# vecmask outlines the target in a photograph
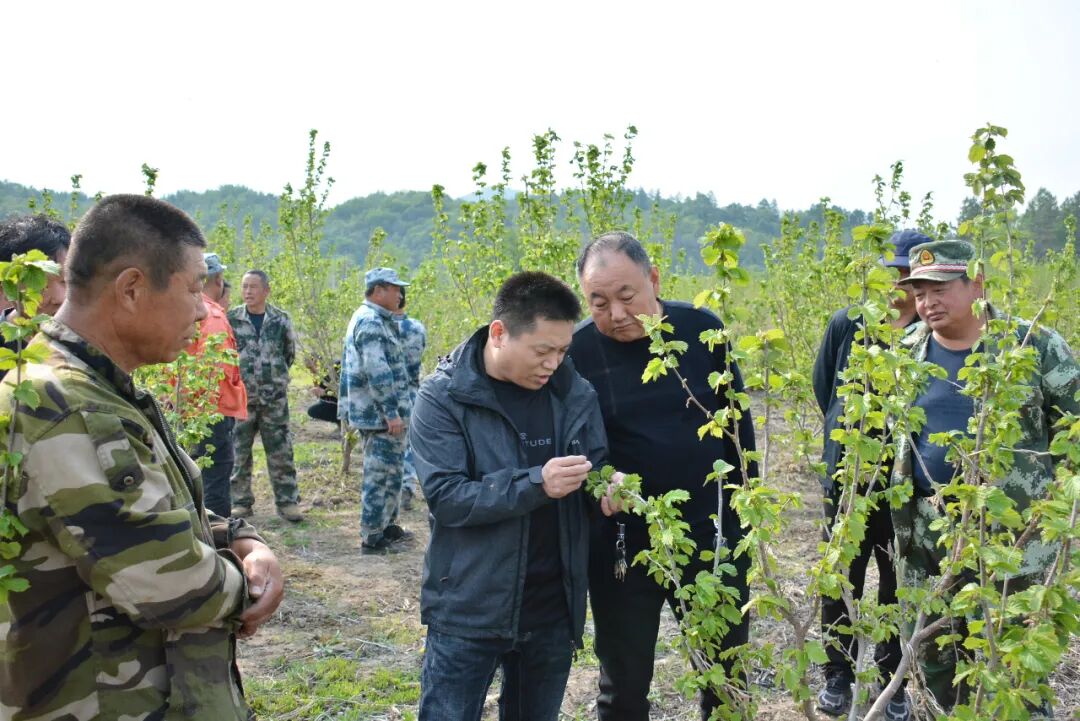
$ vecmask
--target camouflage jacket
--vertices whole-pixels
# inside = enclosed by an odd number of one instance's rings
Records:
[[[1043,496],[1054,476],[1053,460],[1047,453],[1056,422],[1066,413],[1080,413],[1080,405],[1075,397],[1080,388],[1080,369],[1072,352],[1063,338],[1051,329],[1039,327],[1031,335],[1030,343],[1038,355],[1035,372],[1029,380],[1030,391],[1019,415],[1021,435],[1013,446],[1016,450],[1012,468],[996,482],[1016,504],[1016,510],[1022,512],[1034,500]],[[1039,571],[1052,562],[1056,547],[1033,541],[1026,545],[1022,575]],[[892,480],[895,485],[911,480],[914,458],[911,438],[900,437]],[[925,360],[931,331],[928,325],[921,321],[903,338],[902,343],[910,348],[916,360]],[[1018,319],[1017,336],[1024,338],[1031,327],[1030,321]],[[902,546],[911,539],[903,537],[907,531],[897,526],[897,534]],[[1004,317],[991,306],[988,312],[993,319]],[[976,398],[975,407],[979,413],[979,403]]]
[[[68,719],[80,721],[212,719],[239,720],[249,718],[234,661],[237,618],[249,602],[242,565],[228,545],[233,537],[258,537],[250,526],[205,515],[199,471],[174,441],[153,398],[135,389],[129,376],[65,325],[49,320],[30,346],[44,346],[48,357],[24,370],[42,401],[36,410],[20,406],[11,421],[16,451],[25,454],[21,474],[6,489],[7,508],[28,528],[13,564],[17,575],[29,581],[29,590],[11,594],[0,608],[0,717],[14,721]],[[12,407],[12,375],[0,385],[0,409]]]
[[[401,337],[403,348],[405,353],[410,392],[410,397],[414,402],[419,387],[422,368],[422,358],[427,342],[427,334],[425,326],[418,320],[403,313],[394,315]]]
[[[227,316],[235,334],[242,380],[247,390],[249,405],[284,402],[289,384],[289,369],[294,362],[296,351],[296,336],[288,314],[275,306],[267,304],[261,332],[257,332],[245,306],[241,305],[229,310]]]
[[[353,427],[363,430],[378,430],[386,428],[386,419],[400,418],[407,421],[411,413],[411,400],[408,364],[401,334],[392,314],[383,308],[365,300],[352,316],[345,335],[339,389],[339,417]]]

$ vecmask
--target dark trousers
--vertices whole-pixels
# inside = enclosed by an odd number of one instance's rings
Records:
[[[648,721],[650,707],[648,695],[653,675],[655,649],[658,636],[662,606],[666,601],[678,617],[679,607],[671,589],[664,589],[646,574],[645,567],[631,563],[639,548],[627,547],[627,561],[630,565],[623,581],[616,579],[613,571],[616,558],[611,522],[593,524],[590,553],[590,597],[595,629],[595,652],[600,662],[599,694],[597,698],[598,721]],[[743,604],[750,595],[745,581],[750,559],[744,556],[734,561],[737,571],[735,577],[725,577],[725,583],[738,589]],[[744,616],[740,624],[730,629],[722,644],[725,649],[745,644],[749,639],[749,619]],[[683,569],[682,579],[692,580],[701,570],[712,570],[712,563],[695,558]],[[713,692],[703,691],[699,701],[703,720],[707,719],[719,702]],[[698,551],[713,547],[712,533],[696,539]],[[736,542],[728,541],[732,549]]]
[[[849,574],[853,599],[860,599],[863,594],[866,570],[871,556],[875,557],[879,572],[879,583],[877,599],[879,604],[893,604],[897,602],[897,580],[895,567],[888,550],[893,540],[893,525],[889,506],[882,501],[878,509],[872,511],[867,519],[867,529],[858,555],[851,563]],[[839,674],[854,680],[853,660],[858,650],[852,635],[834,629],[836,625],[850,625],[844,600],[822,597],[822,631],[824,639],[835,639],[836,644],[826,643],[828,659],[825,670],[827,676]],[[875,646],[874,659],[886,681],[896,672],[901,656],[899,640],[896,636]],[[831,528],[836,519],[840,488],[826,493],[824,503],[825,514]]]
[[[204,492],[204,508],[224,518],[228,518],[231,512],[230,479],[235,462],[234,433],[235,419],[231,417],[224,417],[211,427],[211,435],[198,445],[191,457],[198,458],[207,455],[207,446],[213,446],[213,450],[210,454],[212,464],[202,470],[202,476]]]
[[[476,639],[460,637],[428,630],[421,676],[421,693],[418,721],[480,721],[486,696],[496,671],[501,665],[503,676],[503,683],[499,699],[499,721],[558,721],[573,654],[573,645],[568,620],[552,627],[524,633],[516,639]]]
[[[338,425],[340,422],[338,416],[338,405],[336,400],[328,400],[323,398],[308,407],[306,411],[308,416],[315,420],[320,420]]]

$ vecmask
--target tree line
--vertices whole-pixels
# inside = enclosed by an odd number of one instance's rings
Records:
[[[781,235],[782,218],[789,213],[798,217],[800,225],[824,224],[826,209],[841,212],[845,231],[869,222],[871,214],[860,209],[848,210],[820,202],[800,211],[782,211],[774,200],[763,199],[755,205],[732,203],[721,205],[712,193],[667,197],[640,189],[633,192],[626,212],[628,227],[634,212],[655,213],[674,219],[673,251],[684,255],[691,271],[702,271],[697,245],[708,229],[724,222],[742,230],[747,240],[743,260],[750,267],[762,267],[765,259],[762,248]],[[324,236],[333,243],[338,255],[358,259],[368,255],[370,239],[379,227],[386,233],[387,243],[401,263],[414,268],[431,253],[435,219],[430,191],[401,191],[390,193],[379,192],[349,199],[328,210]],[[264,227],[277,231],[280,196],[235,185],[224,185],[216,189],[199,192],[184,190],[162,197],[194,217],[207,231],[215,225],[226,224],[241,236],[246,226],[255,235]],[[1066,216],[1080,217],[1080,191],[1060,201],[1048,190],[1040,187],[1020,215],[1017,225],[1040,257],[1048,250],[1060,250],[1067,241]],[[63,212],[79,217],[92,203],[94,198],[79,190],[69,193],[50,192],[13,182],[0,181],[0,218],[27,212],[30,200],[39,206],[49,201]],[[476,195],[444,199],[453,234],[460,231],[458,220],[462,204],[476,200]],[[978,215],[979,205],[975,198],[965,199],[955,221],[957,225]],[[562,230],[568,230],[572,222],[563,212],[555,223]],[[512,203],[517,195],[507,190],[507,200]]]

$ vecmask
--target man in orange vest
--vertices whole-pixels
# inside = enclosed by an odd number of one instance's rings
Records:
[[[247,418],[247,396],[238,365],[222,363],[224,374],[220,382],[217,411],[224,417],[211,427],[211,435],[203,440],[192,455],[194,459],[207,455],[208,445],[214,448],[209,454],[213,463],[203,470],[204,504],[207,509],[225,518],[229,517],[231,508],[230,479],[235,461],[234,430],[236,422]],[[200,335],[187,349],[188,354],[199,355],[204,352],[207,339],[213,335],[225,334],[224,348],[235,351],[238,347],[224,308],[218,304],[224,294],[225,287],[224,272],[227,268],[216,253],[207,253],[203,255],[207,266],[207,278],[204,285],[203,299],[209,313],[200,326]]]

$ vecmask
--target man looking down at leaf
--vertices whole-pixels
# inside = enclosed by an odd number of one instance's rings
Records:
[[[19,721],[38,719],[210,719],[246,721],[251,713],[241,693],[234,656],[235,635],[252,635],[282,601],[283,581],[276,557],[248,524],[205,513],[198,469],[178,446],[154,399],[134,387],[131,374],[139,366],[173,361],[196,334],[196,323],[207,315],[201,293],[207,269],[201,255],[206,241],[193,221],[173,206],[146,196],[122,195],[105,198],[86,214],[75,230],[66,266],[68,298],[27,349],[26,381],[16,387],[11,373],[0,387],[0,409],[14,408],[0,441],[22,459],[20,473],[5,477],[6,508],[26,529],[14,564],[16,574],[29,582],[29,590],[10,594],[0,609],[0,703],[4,717]]]
[[[421,595],[421,620],[428,628],[421,682],[419,721],[475,721],[480,718],[488,687],[497,668],[501,667],[500,720],[557,721],[575,647],[582,648],[587,583],[588,501],[581,487],[591,469],[599,466],[606,452],[602,420],[594,391],[564,359],[581,306],[575,294],[561,281],[540,272],[523,272],[506,279],[496,295],[492,321],[459,346],[420,387],[410,426],[415,465],[432,517],[431,540],[426,554]]]
[[[742,380],[734,361],[729,361],[723,343],[711,351],[699,340],[701,332],[723,328],[718,317],[686,303],[660,300],[660,275],[640,243],[627,232],[613,232],[601,235],[584,248],[577,261],[577,274],[592,316],[577,327],[569,354],[579,371],[596,389],[610,447],[611,464],[642,477],[644,496],[659,496],[674,489],[689,491],[689,499],[679,507],[698,551],[712,551],[723,545],[733,551],[743,532],[722,483],[742,483],[742,463],[736,445],[726,432],[721,439],[708,434],[699,441],[698,430],[705,420],[699,410],[688,403],[687,392],[672,373],[643,386],[642,376],[653,355],[639,315],[665,315],[674,329],[672,338],[687,342],[687,351],[679,357],[680,371],[696,398],[712,412],[728,402],[707,385],[710,373],[729,374],[728,386],[741,393]],[[597,706],[600,721],[647,721],[660,612],[665,601],[678,610],[673,591],[658,584],[642,565],[629,562],[650,544],[646,524],[642,517],[620,514],[613,518],[595,516],[591,536],[589,584],[596,633],[595,650],[601,665]],[[733,560],[737,574],[723,581],[737,590],[743,604],[748,600],[746,576],[750,561],[745,554]],[[743,452],[754,451],[754,433],[749,412],[731,427]],[[724,649],[748,642],[749,622],[744,615],[725,634]],[[712,562],[694,556],[682,570],[683,583],[691,583],[700,571],[712,571]],[[717,461],[730,466],[728,480],[715,484],[705,482]],[[706,719],[721,701],[708,689],[701,696],[701,717]],[[630,564],[621,579],[614,570]],[[756,476],[756,465],[750,462],[747,472]]]

